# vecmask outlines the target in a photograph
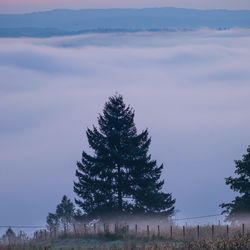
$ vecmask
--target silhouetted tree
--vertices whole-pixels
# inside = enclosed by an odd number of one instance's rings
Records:
[[[74,205],[71,201],[70,198],[69,200],[65,194],[62,199],[60,204],[57,205],[55,214],[51,213],[48,214],[47,219],[47,226],[50,231],[56,231],[61,227],[59,226],[63,227],[64,231],[68,230],[70,224],[72,224],[72,221],[75,215],[74,212]]]
[[[250,214],[250,145],[247,149],[247,154],[243,155],[242,160],[235,160],[235,168],[236,168],[235,172],[234,172],[236,176],[235,178],[231,177],[226,178],[226,185],[229,185],[232,190],[239,193],[240,195],[235,198],[231,203],[224,203],[219,206],[225,210],[221,213],[223,213],[227,214],[227,220],[234,221],[239,221],[247,215],[249,216]]]
[[[47,227],[50,232],[54,232],[58,231],[59,227],[59,219],[57,215],[52,213],[49,213],[46,219],[47,223]]]
[[[81,222],[87,219],[86,216],[86,214],[83,214],[81,210],[79,209],[77,209],[74,214],[74,220],[78,222]]]
[[[5,238],[7,238],[9,244],[11,244],[15,243],[16,238],[16,234],[15,233],[12,229],[13,228],[9,227],[6,232],[5,234]]]
[[[78,181],[74,183],[74,192],[80,197],[74,201],[88,214],[117,213],[133,213],[137,212],[146,213],[164,212],[170,215],[173,213],[175,200],[173,200],[171,194],[165,193],[161,191],[165,181],[160,180],[163,165],[157,166],[157,161],[151,160],[151,156],[148,152],[151,141],[147,129],[138,134],[134,122],[134,110],[129,106],[125,106],[122,95],[116,95],[111,97],[104,107],[103,114],[98,116],[99,131],[94,125],[92,129],[87,129],[87,133],[88,142],[94,153],[93,155],[88,154],[83,150],[81,162],[77,162],[76,176]]]
[[[72,219],[74,215],[74,204],[72,203],[70,199],[69,200],[65,194],[62,199],[60,204],[58,204],[56,210],[56,214],[58,218],[63,226],[65,231],[68,230],[69,225],[72,221]]]

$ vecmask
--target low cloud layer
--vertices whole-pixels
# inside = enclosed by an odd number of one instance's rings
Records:
[[[107,98],[117,92],[123,95],[126,102],[136,109],[136,125],[140,131],[147,127],[152,137],[151,153],[153,158],[165,165],[163,176],[166,181],[165,190],[172,193],[177,200],[176,208],[180,211],[179,216],[192,216],[217,213],[221,211],[218,207],[220,203],[232,200],[233,194],[224,183],[224,179],[234,172],[234,159],[239,159],[250,143],[250,96],[250,30],[215,31],[203,30],[196,32],[176,32],[120,34],[92,34],[70,37],[43,39],[0,39],[0,116],[0,170],[1,224],[44,224],[47,213],[54,210],[56,205],[64,194],[74,197],[72,190],[76,161],[80,159],[82,150],[89,150],[84,130],[97,123],[96,118],[101,111]]]

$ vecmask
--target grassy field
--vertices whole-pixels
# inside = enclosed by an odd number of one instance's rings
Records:
[[[211,249],[215,250],[219,249],[234,250],[246,250],[250,249],[250,234],[249,227],[245,227],[244,236],[242,233],[242,227],[230,227],[228,231],[226,226],[214,226],[212,230],[212,226],[192,227],[185,228],[181,227],[173,227],[162,229],[158,226],[144,229],[138,227],[133,229],[128,227],[122,227],[111,230],[111,226],[102,232],[100,228],[95,232],[91,229],[86,229],[86,227],[82,227],[81,230],[66,233],[62,232],[56,234],[50,234],[44,231],[39,233],[36,238],[32,238],[25,242],[11,242],[0,245],[0,250],[16,250],[21,249],[26,250],[53,250],[69,250],[92,249],[109,249],[113,250],[120,249],[172,249],[170,250],[179,249]]]
[[[17,245],[8,245],[0,247],[1,250],[16,250],[20,249],[35,250],[46,250],[50,249],[59,250],[70,250],[93,249],[110,249],[114,250],[119,249],[125,249],[129,250],[136,249],[167,249],[172,250],[177,249],[181,250],[188,249],[212,249],[214,250],[219,249],[234,250],[232,249],[242,250],[246,250],[250,249],[250,241],[249,237],[236,237],[228,240],[222,239],[211,240],[191,241],[176,241],[156,239],[147,241],[148,240],[126,240],[96,239],[74,238],[66,239],[60,239],[29,243],[25,244]]]

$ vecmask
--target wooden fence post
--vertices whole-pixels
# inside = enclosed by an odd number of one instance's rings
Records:
[[[171,224],[170,229],[170,237],[172,240],[173,236],[173,228]]]
[[[245,226],[246,225],[242,224],[242,236],[246,235],[245,234]]]
[[[137,223],[135,226],[135,233],[137,237],[137,232],[138,228],[137,227]]]
[[[214,225],[212,225],[212,240],[214,240]]]
[[[184,242],[186,238],[185,231],[185,226],[183,226],[183,238]]]
[[[229,240],[229,225],[226,226],[227,232],[227,237]]]
[[[200,228],[198,224],[197,229],[197,239],[200,240]]]
[[[147,236],[149,237],[150,236],[149,225],[147,225]]]
[[[160,237],[160,226],[158,224],[158,237]]]

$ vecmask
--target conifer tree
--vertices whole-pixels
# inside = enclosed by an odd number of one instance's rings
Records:
[[[66,195],[64,195],[61,201],[61,203],[57,205],[56,211],[56,215],[59,220],[63,226],[63,227],[65,231],[68,230],[69,224],[71,224],[72,220],[74,216],[74,204],[70,201],[72,200],[68,199]]]
[[[57,215],[52,213],[49,213],[46,219],[47,223],[47,227],[50,232],[54,232],[58,231],[59,227],[59,219]]]
[[[9,245],[12,243],[14,243],[16,239],[16,235],[14,231],[13,231],[11,227],[9,227],[6,232],[4,236],[4,238],[7,238]]]
[[[235,178],[231,177],[226,178],[226,185],[229,185],[232,190],[239,193],[239,196],[236,196],[235,200],[234,200],[230,203],[224,203],[219,206],[225,209],[222,213],[228,214],[227,215],[227,220],[234,221],[241,221],[245,216],[249,216],[250,214],[250,145],[247,149],[247,154],[243,155],[242,160],[236,160],[235,163],[235,168],[236,168],[235,172],[236,176]]]
[[[75,216],[75,209],[74,205],[69,198],[68,199],[66,195],[65,194],[62,198],[61,202],[57,205],[56,209],[56,213],[49,213],[46,219],[47,219],[47,227],[51,232],[53,231],[57,231],[61,228],[60,227],[64,229],[64,231],[67,231],[69,229],[69,225],[72,224],[73,220]]]
[[[163,165],[157,166],[157,162],[152,160],[148,152],[151,141],[147,129],[138,134],[134,122],[134,110],[129,106],[125,106],[122,95],[117,95],[110,97],[104,107],[103,114],[98,117],[99,130],[94,126],[86,132],[89,145],[93,151],[93,155],[88,154],[83,150],[81,162],[77,162],[77,168],[76,172],[77,182],[74,182],[74,191],[79,198],[75,202],[88,214],[117,213],[137,213],[135,212],[147,213],[164,212],[169,214],[173,214],[175,200],[173,200],[171,194],[161,192],[164,182],[160,180]]]

